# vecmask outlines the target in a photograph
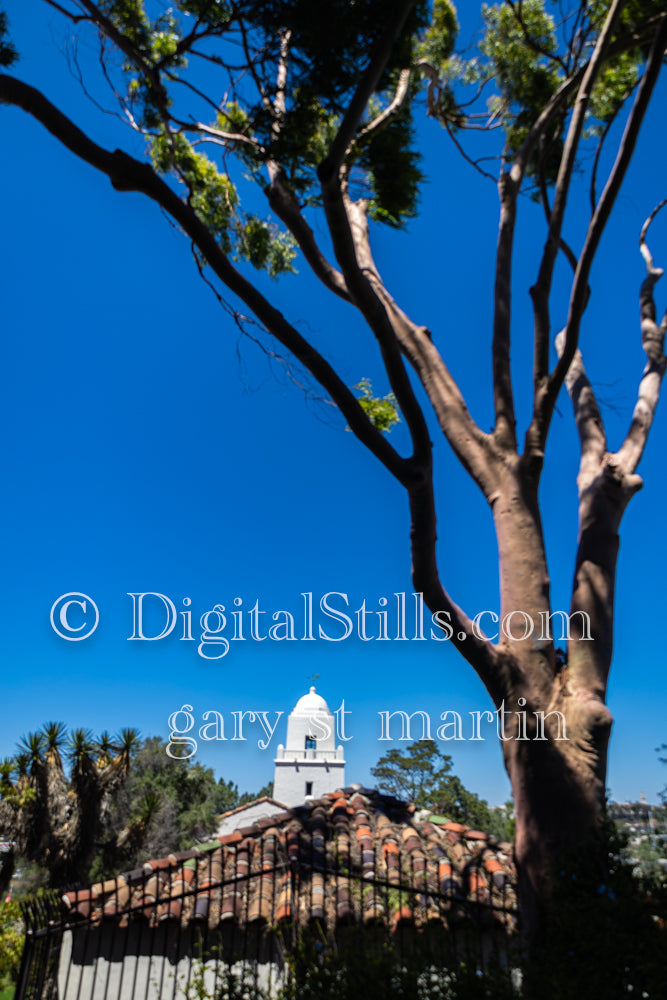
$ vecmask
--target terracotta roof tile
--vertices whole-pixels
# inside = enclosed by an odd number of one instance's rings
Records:
[[[164,869],[168,869],[173,867],[173,861],[172,863],[168,857],[152,860],[145,863],[143,867],[145,872],[149,873],[153,871]]]
[[[460,906],[469,900],[483,907],[490,918],[513,924],[515,874],[509,844],[498,845],[483,833],[432,815],[422,821],[410,805],[356,786],[333,793],[294,809],[270,816],[187,851],[150,861],[141,868],[61,897],[70,916],[94,922],[113,920],[124,926],[131,920],[141,920],[155,926],[165,921],[202,921],[212,926],[232,921],[238,924],[325,921],[328,926],[358,921],[368,924],[380,923],[391,929],[460,918]]]
[[[169,855],[169,860],[174,864],[193,858],[198,854],[197,848],[191,848],[185,851],[175,852]]]
[[[252,823],[252,824],[238,828],[237,832],[240,834],[241,838],[252,837],[257,835],[261,831],[257,823]]]
[[[218,838],[222,846],[223,845],[230,845],[241,841],[243,838],[240,831],[234,831],[233,833],[226,835],[221,836]]]

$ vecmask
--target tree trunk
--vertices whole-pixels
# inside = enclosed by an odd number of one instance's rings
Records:
[[[611,726],[611,717],[608,711],[601,713],[584,705],[576,698],[568,698],[559,709],[523,707],[515,709],[513,734],[502,746],[506,768],[512,784],[516,817],[515,854],[518,876],[523,939],[529,946],[549,921],[554,885],[561,872],[569,870],[580,852],[594,852],[604,811],[606,747]],[[600,879],[604,877],[604,862],[600,857]],[[546,717],[556,710],[559,714]]]
[[[563,622],[557,614],[551,621],[550,589],[536,490],[520,459],[504,464],[492,505],[499,546],[501,607],[497,647],[504,694],[499,710],[499,732],[506,769],[512,785],[516,819],[515,850],[523,948],[527,959],[526,997],[563,997],[563,955],[582,955],[588,972],[596,966],[590,951],[606,947],[616,934],[616,917],[590,927],[591,906],[607,891],[609,850],[604,826],[607,750],[612,718],[605,704],[606,683],[612,655],[614,586],[620,522],[627,503],[638,487],[638,476],[623,474],[606,450],[580,480],[580,529],[565,652],[555,649]]]

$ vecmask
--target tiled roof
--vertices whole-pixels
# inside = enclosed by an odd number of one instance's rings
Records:
[[[200,921],[212,927],[232,922],[245,926],[262,922],[274,926],[285,920],[303,924],[320,919],[329,926],[360,921],[381,923],[393,930],[403,924],[421,925],[431,921],[450,922],[455,916],[472,910],[510,925],[513,921],[515,874],[509,844],[499,844],[484,833],[424,812],[416,813],[414,806],[355,785],[268,817],[189,850],[148,862],[139,868],[83,890],[67,892],[62,898],[69,918],[77,917],[93,923],[111,920],[124,927],[136,919],[155,925],[172,920],[186,924]]]

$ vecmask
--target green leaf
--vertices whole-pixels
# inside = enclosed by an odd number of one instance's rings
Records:
[[[389,432],[394,425],[400,421],[396,398],[392,392],[382,398],[374,397],[370,380],[364,378],[354,387],[362,392],[362,396],[358,398],[358,402],[375,427],[382,432]]]
[[[425,60],[438,69],[442,67],[451,56],[459,28],[455,7],[447,0],[434,0],[431,22],[424,33],[421,41],[417,48],[418,58]]]
[[[369,143],[360,157],[359,163],[367,172],[372,195],[369,205],[369,214],[374,220],[384,222],[395,228],[400,228],[408,218],[414,217],[417,213],[417,205],[420,185],[425,178],[418,165],[422,157],[413,147],[413,129],[411,112],[408,106],[398,114],[384,127],[373,132]]]
[[[195,151],[192,145],[182,133],[162,132],[152,140],[150,149],[151,157],[156,170],[161,173],[171,173],[187,186],[190,192],[189,202],[199,218],[214,234],[226,251],[231,249],[229,229],[233,213],[238,203],[238,197],[235,187],[227,175],[220,173],[216,165],[203,154]]]
[[[236,252],[239,257],[246,260],[259,270],[266,269],[271,277],[275,278],[284,273],[296,273],[293,263],[296,256],[296,243],[291,234],[280,231],[275,224],[265,222],[255,216],[248,216],[245,224],[237,226]]]
[[[17,50],[12,42],[6,38],[9,30],[8,25],[8,19],[6,13],[0,9],[0,66],[8,67],[18,60],[19,56]]]

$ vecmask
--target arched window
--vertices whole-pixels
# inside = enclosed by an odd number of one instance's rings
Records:
[[[305,750],[316,750],[316,738],[311,735],[306,735],[305,740]]]

